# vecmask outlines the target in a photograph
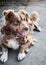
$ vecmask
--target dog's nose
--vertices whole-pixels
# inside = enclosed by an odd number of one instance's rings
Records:
[[[29,27],[24,27],[24,31],[25,29],[27,32],[28,28]]]

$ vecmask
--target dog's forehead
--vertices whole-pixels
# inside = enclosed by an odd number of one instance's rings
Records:
[[[23,20],[22,19],[21,24],[27,24],[27,22]]]
[[[16,18],[20,18],[17,12],[14,13]]]
[[[20,15],[30,18],[30,17],[29,13],[24,10],[21,10],[19,11]]]

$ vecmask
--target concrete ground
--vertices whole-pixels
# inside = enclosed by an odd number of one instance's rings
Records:
[[[46,65],[46,1],[41,1],[43,2],[39,2],[29,3],[28,6],[22,6],[20,5],[18,6],[14,4],[15,5],[11,4],[8,5],[7,3],[5,6],[0,7],[0,28],[1,26],[3,21],[2,12],[4,9],[15,9],[13,10],[17,11],[21,9],[25,9],[30,15],[32,11],[36,11],[40,14],[40,18],[39,25],[41,26],[42,30],[41,32],[33,32],[34,39],[35,38],[39,41],[33,46],[32,46],[30,51],[27,55],[26,58],[25,58],[21,61],[19,61],[18,63],[17,58],[18,51],[15,51],[11,49],[9,49],[9,58],[7,62],[5,63],[1,63],[0,61],[0,65]],[[0,36],[1,38],[1,33]]]

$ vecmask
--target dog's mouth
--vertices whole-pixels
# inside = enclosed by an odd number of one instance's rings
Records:
[[[22,31],[20,32],[19,32],[18,36],[21,40],[21,43],[26,43],[27,41],[27,35],[26,31]]]
[[[25,37],[26,35],[26,31],[20,31],[19,34],[21,37]]]
[[[26,27],[24,28],[20,31],[18,31],[21,36],[23,37],[27,36],[28,28]]]

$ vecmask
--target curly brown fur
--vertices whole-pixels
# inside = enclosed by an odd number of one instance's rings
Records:
[[[25,51],[28,47],[33,44],[33,40],[30,34],[29,26],[28,26],[27,21],[25,19],[23,20],[23,19],[21,20],[21,18],[22,16],[20,17],[19,13],[12,11],[12,10],[5,10],[5,11],[3,11],[3,14],[5,16],[5,23],[3,25],[1,29],[1,32],[3,35],[2,39],[1,39],[1,44],[2,44],[3,53],[4,52],[2,55],[4,56],[1,56],[1,60],[2,62],[6,62],[8,58],[8,50],[7,47],[9,47],[12,48],[16,50],[16,48],[20,46],[20,50],[18,55],[18,60],[20,60],[23,59],[25,57]],[[4,57],[5,54],[6,54],[6,58]],[[24,53],[24,57],[23,57],[23,53]],[[17,39],[16,36],[18,36]],[[26,14],[26,16],[28,15]],[[16,45],[18,46],[16,47]],[[27,32],[25,33],[25,32]],[[6,53],[4,54],[4,53]],[[19,36],[18,35],[19,35]],[[7,53],[6,52],[7,52]],[[21,56],[22,55],[22,56]]]
[[[30,30],[33,31],[35,28],[38,32],[38,30],[41,31],[41,29],[39,29],[38,23],[39,19],[39,15],[37,11],[36,13],[35,11],[31,13],[31,16],[28,14],[29,13],[24,10],[20,10],[18,13],[20,16],[21,20],[26,20],[26,21],[28,25]]]

